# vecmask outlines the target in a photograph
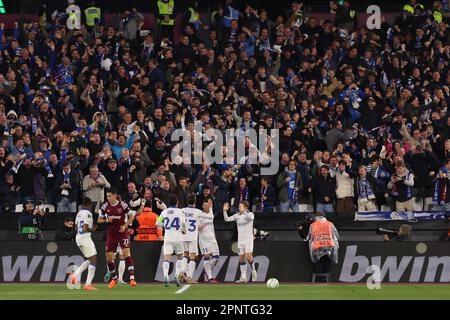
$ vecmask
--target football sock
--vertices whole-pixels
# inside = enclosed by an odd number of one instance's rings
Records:
[[[240,263],[241,279],[246,279],[247,277],[247,264],[244,262],[240,262],[239,265]]]
[[[204,269],[206,274],[208,278],[208,280],[213,278],[212,275],[211,266],[211,262],[210,257],[204,257]]]
[[[125,271],[126,265],[126,264],[125,260],[121,259],[119,262],[118,271],[118,279],[119,281],[123,281],[123,276]]]
[[[163,273],[165,278],[168,277],[169,273],[169,269],[170,265],[169,261],[165,260],[164,259],[163,266]]]
[[[212,256],[211,265],[211,274],[213,274],[215,266],[216,266],[219,261],[220,256],[218,255],[214,255]]]
[[[76,272],[74,272],[77,279],[79,279],[82,273],[86,270],[90,263],[90,261],[89,260],[85,260],[75,271]]]
[[[191,260],[189,263],[188,277],[191,278],[193,277],[193,274],[195,270],[195,266],[196,266],[195,260]]]
[[[115,265],[114,261],[109,263],[108,264],[108,268],[110,273],[113,280],[117,280],[116,270],[115,269]]]
[[[88,274],[87,276],[86,285],[91,285],[93,279],[95,274],[96,268],[97,267],[93,264],[90,264],[88,268]]]
[[[182,260],[180,259],[178,260],[177,260],[175,268],[175,277],[178,277],[180,274],[182,270]]]
[[[256,271],[255,265],[253,259],[250,263],[249,261],[249,264],[251,268],[252,271]]]
[[[182,260],[182,273],[187,273],[187,268],[189,261],[189,257],[184,256]]]
[[[126,257],[125,260],[126,265],[129,272],[130,278],[130,280],[134,280],[134,263],[132,257]]]

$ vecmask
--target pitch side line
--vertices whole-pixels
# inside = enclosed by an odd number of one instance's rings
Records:
[[[182,288],[175,292],[175,294],[180,294],[184,292],[189,289],[191,285],[186,285],[182,287]]]

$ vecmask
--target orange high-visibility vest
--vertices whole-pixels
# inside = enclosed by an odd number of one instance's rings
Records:
[[[138,220],[140,225],[137,230],[137,234],[134,241],[157,241],[163,238],[162,232],[161,228],[156,226],[156,222],[158,218],[158,215],[152,212],[150,208],[144,208],[144,210],[141,214],[136,217]]]
[[[311,249],[318,249],[324,247],[334,247],[335,243],[333,239],[333,224],[326,220],[318,220],[311,224]]]

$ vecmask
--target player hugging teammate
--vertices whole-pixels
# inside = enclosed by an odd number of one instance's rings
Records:
[[[199,228],[202,226],[203,231],[205,221],[212,224],[214,215],[208,212],[203,212],[195,207],[195,203],[196,199],[194,195],[190,195],[188,198],[188,207],[182,209],[187,224],[187,228],[183,243],[184,251],[184,256],[182,262],[182,271],[181,276],[183,281],[187,283],[196,283],[192,279],[196,264],[195,261],[198,251]],[[208,280],[214,281],[213,280],[210,269],[207,273],[209,275]]]
[[[199,245],[204,262],[204,268],[206,275],[206,281],[213,283],[217,283],[212,274],[212,270],[219,258],[219,250],[215,236],[213,221],[212,204],[212,199],[206,199],[203,204],[203,212],[195,208],[195,196],[191,194],[188,198],[188,207],[181,209],[177,208],[178,202],[176,195],[172,195],[170,199],[170,207],[163,210],[156,224],[165,229],[164,242],[163,248],[164,254],[163,268],[164,278],[164,286],[169,287],[169,274],[170,260],[173,254],[176,254],[177,260],[175,267],[175,283],[179,286],[182,281],[189,283],[196,283],[192,280],[196,265],[194,260],[198,254],[198,247]]]

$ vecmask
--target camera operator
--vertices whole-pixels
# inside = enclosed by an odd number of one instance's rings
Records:
[[[19,234],[19,238],[22,240],[43,240],[41,229],[40,229],[45,220],[44,216],[46,212],[39,206],[35,206],[34,201],[30,200],[25,202],[23,211],[19,218],[20,225]]]
[[[412,226],[406,224],[402,224],[399,228],[399,230],[397,231],[381,228],[377,228],[376,233],[382,235],[383,235],[383,240],[386,241],[410,241],[411,239]]]
[[[314,273],[319,274],[329,274],[330,272],[332,262],[337,263],[338,261],[339,235],[333,223],[329,222],[325,217],[323,213],[320,212],[315,214],[315,221],[310,225],[309,232],[306,240],[309,241],[310,255],[311,259],[314,264]]]
[[[312,214],[307,214],[302,220],[298,221],[295,225],[300,236],[303,240],[306,240],[309,233],[310,227],[310,226],[314,221],[314,215]]]

